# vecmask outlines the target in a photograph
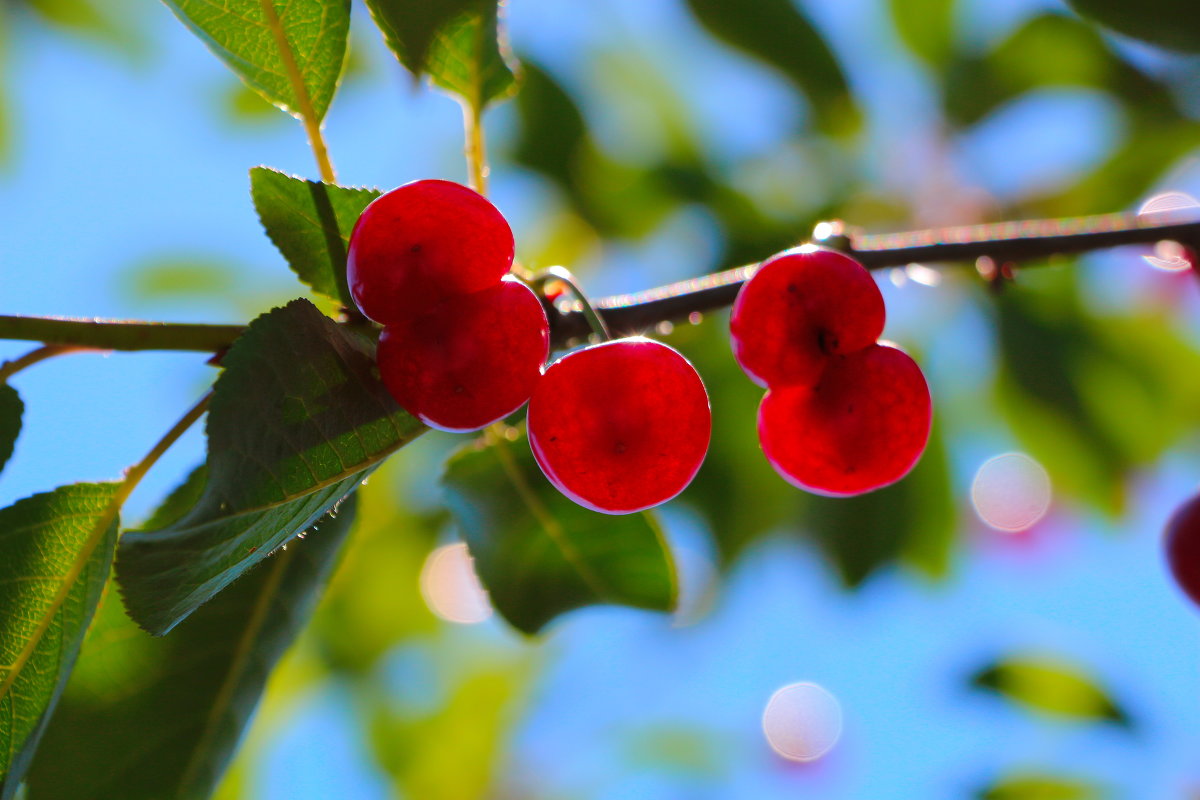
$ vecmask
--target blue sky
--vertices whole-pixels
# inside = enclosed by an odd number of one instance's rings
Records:
[[[1200,481],[1200,467],[1174,454],[1140,480],[1131,511],[1116,527],[1059,510],[1029,550],[971,523],[951,581],[934,587],[900,571],[887,572],[856,594],[842,594],[813,550],[781,537],[752,551],[729,577],[710,616],[689,627],[673,627],[663,618],[610,608],[583,611],[558,622],[541,643],[525,644],[496,622],[446,635],[467,653],[478,639],[503,650],[533,649],[547,664],[506,755],[507,771],[538,775],[550,798],[958,798],[1011,767],[1048,768],[1095,777],[1131,797],[1180,797],[1200,783],[1197,615],[1177,595],[1160,560],[1159,533],[1170,508]],[[260,162],[308,176],[316,172],[299,128],[287,122],[232,128],[217,111],[228,73],[159,3],[144,4],[151,57],[125,60],[26,25],[10,41],[8,84],[18,116],[16,159],[0,174],[1,313],[242,321],[250,304],[300,294],[252,212],[245,172]],[[111,479],[136,460],[200,393],[212,370],[196,354],[79,354],[41,364],[13,381],[29,406],[16,454],[0,479],[0,504],[74,480]],[[626,0],[592,8],[546,0],[513,0],[510,11],[514,40],[587,94],[612,91],[587,73],[570,71],[578,52],[600,51],[618,35],[683,92],[708,146],[730,159],[768,145],[802,113],[776,77],[722,50],[688,24],[675,2]],[[357,15],[371,73],[339,96],[327,121],[328,140],[343,183],[388,186],[423,177],[463,178],[460,109],[442,95],[413,90]],[[1106,98],[1075,92],[1031,98],[994,119],[958,146],[957,161],[967,177],[1003,197],[1057,170],[1067,179],[1108,151],[1119,125]],[[263,798],[387,797],[387,787],[359,748],[344,689],[330,685],[308,699],[267,757],[257,783]],[[1020,651],[1048,651],[1077,660],[1108,684],[1138,720],[1134,732],[1045,721],[966,689],[966,677],[991,658]],[[889,157],[923,126],[912,110],[930,102],[922,77],[872,21],[878,3],[857,0],[814,5],[814,14],[843,53],[875,45],[879,58],[850,59],[852,80],[871,109],[879,181],[898,182],[906,175]],[[846,723],[843,739],[822,765],[791,769],[767,750],[758,727],[763,705],[776,687],[814,680],[840,698]],[[595,280],[601,292],[633,289],[717,267],[703,220],[684,215],[648,243],[611,248]],[[917,335],[932,317],[955,332],[931,351],[931,374],[985,377],[987,346],[972,313],[934,289],[888,290],[893,336]],[[226,264],[242,297],[156,305],[131,295],[122,279],[136,264],[169,256]],[[714,753],[712,769],[700,775],[630,759],[629,743],[658,728],[692,730]],[[553,201],[533,177],[499,167],[493,195],[521,235]],[[204,457],[202,436],[194,429],[161,462],[129,504],[135,520]],[[1056,3],[974,3],[962,23],[971,36],[994,36],[1028,10]],[[956,481],[963,498],[975,466],[1012,443],[984,438],[955,444]],[[667,515],[676,541],[704,550],[707,534],[681,508]],[[508,109],[489,117],[499,144],[512,126]],[[23,353],[27,345],[0,341],[0,359]],[[601,141],[619,139],[619,129],[601,123]],[[1028,156],[1013,168],[1014,141]]]

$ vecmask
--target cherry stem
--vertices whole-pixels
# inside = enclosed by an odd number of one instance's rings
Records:
[[[570,271],[560,266],[552,266],[536,274],[532,280],[537,290],[543,296],[546,285],[556,281],[563,283],[569,288],[579,307],[578,311],[566,312],[566,314],[580,314],[586,322],[592,334],[604,341],[614,338],[607,323],[587,297]],[[558,316],[566,316],[561,311]]]
[[[0,384],[6,383],[10,378],[26,368],[49,358],[68,353],[91,349],[67,344],[48,344],[37,348],[17,358],[0,364]]]
[[[1200,222],[1155,223],[1153,215],[1111,214],[1102,216],[1016,222],[927,230],[876,236],[839,233],[829,222],[818,226],[816,242],[842,250],[873,270],[916,263],[956,262],[972,267],[983,256],[1002,263],[1172,240],[1200,250]],[[621,334],[651,330],[660,322],[686,320],[692,313],[703,313],[730,305],[758,265],[752,264],[632,294],[604,297],[589,305],[581,299],[581,310],[552,313],[550,321],[556,347],[600,328]],[[96,349],[127,351],[154,350],[214,352],[227,348],[245,330],[245,326],[37,317],[0,315],[0,339],[34,341]],[[588,319],[589,309],[604,328]]]

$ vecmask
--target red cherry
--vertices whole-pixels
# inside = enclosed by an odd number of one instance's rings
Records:
[[[931,424],[931,401],[928,387],[918,366],[905,352],[890,346],[877,344],[844,356],[833,356],[815,385],[773,388],[765,395],[759,410],[758,429],[763,451],[771,465],[791,484],[822,495],[847,496],[874,490],[899,480],[916,464],[927,442]]]
[[[509,271],[515,254],[512,231],[501,213],[485,198],[465,186],[442,180],[421,180],[398,187],[375,199],[361,214],[352,232],[348,248],[347,277],[353,299],[365,315],[378,322],[390,324],[424,312],[431,305],[454,295],[476,292],[495,285]]]
[[[806,246],[778,254],[764,262],[741,289],[733,305],[730,325],[734,355],[747,374],[760,386],[810,385],[816,381],[831,355],[851,353],[873,344],[882,332],[886,316],[882,296],[870,273],[856,261],[835,251]]]
[[[548,321],[540,300],[529,287],[510,277],[480,292],[454,297],[428,308],[425,314],[402,323],[385,327],[378,344],[377,360],[383,382],[400,405],[430,427],[453,432],[478,430],[518,410],[529,398],[542,373],[549,351]]]
[[[1166,526],[1165,541],[1167,560],[1176,582],[1195,604],[1200,605],[1200,494],[1186,501],[1173,515]]]
[[[640,336],[603,343],[569,353],[549,366],[534,391],[528,411],[528,434],[533,455],[548,479],[566,496],[589,509],[612,514],[632,513],[664,503],[682,491],[695,476],[707,451],[711,433],[711,414],[707,392],[697,371],[681,354],[666,345]]]

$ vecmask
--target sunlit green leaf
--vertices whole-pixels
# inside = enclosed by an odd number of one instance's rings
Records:
[[[170,0],[164,0],[167,6],[224,62],[249,85],[271,102],[296,116],[323,119],[335,92],[345,56],[350,7],[349,0]]]
[[[0,660],[0,739],[0,798],[11,800],[28,767],[54,707],[65,686],[110,571],[118,528],[116,518],[101,531],[99,527],[116,491],[117,484],[80,484],[28,497],[0,511],[0,544],[5,556],[0,561]]]
[[[1075,778],[1061,775],[1025,772],[1018,772],[1001,779],[979,792],[978,797],[982,800],[1100,800],[1110,794],[1094,783]]]
[[[353,304],[346,281],[346,257],[350,234],[363,209],[381,193],[375,189],[349,188],[307,180],[264,167],[255,167],[250,172],[252,197],[261,222],[268,235],[303,282],[318,292],[335,299],[352,308]]]
[[[971,677],[971,685],[993,691],[1010,701],[1029,710],[1052,716],[1082,721],[1102,721],[1111,722],[1123,727],[1130,727],[1132,723],[1129,715],[1096,680],[1080,667],[1055,658],[1018,656],[1002,659],[984,668]]]
[[[1189,0],[1144,0],[1133,4],[1125,0],[1068,0],[1069,5],[1082,15],[1110,28],[1119,33],[1170,49],[1189,52],[1200,52],[1200,21],[1197,17],[1195,4]]]
[[[221,777],[275,665],[306,622],[354,520],[355,496],[351,495],[334,514],[327,514],[309,530],[307,536],[271,558],[183,622],[166,638],[151,637],[123,615],[115,596],[111,595],[84,645],[77,672],[51,722],[29,777],[30,800],[69,798],[76,800],[151,800],[208,797]],[[175,493],[155,516],[167,520],[199,497],[204,475],[200,469]]]
[[[221,360],[225,370],[217,382],[206,425],[209,439],[208,482],[201,501],[180,520],[162,529],[129,533],[122,538],[117,570],[130,615],[151,633],[163,634],[271,552],[308,528],[347,495],[386,457],[425,430],[415,419],[398,408],[379,380],[369,343],[320,314],[308,301],[298,300],[259,317]]]
[[[688,6],[701,24],[715,36],[779,70],[809,97],[818,126],[828,132],[843,134],[855,132],[861,121],[859,111],[835,55],[822,36],[792,0],[758,0],[749,6],[742,0],[688,0]]]
[[[494,436],[491,445],[466,447],[448,462],[443,480],[447,501],[495,608],[516,628],[534,634],[555,617],[569,610],[597,603],[617,604],[662,611],[673,609],[677,590],[673,561],[653,514],[607,515],[582,508],[553,488],[539,470],[524,436],[514,441]]]
[[[1,471],[13,453],[14,446],[21,429],[24,405],[17,391],[12,387],[6,384],[0,384],[0,469]]]
[[[456,95],[470,108],[481,110],[492,102],[509,96],[516,89],[516,79],[499,22],[497,0],[367,0],[368,7],[389,46],[403,65],[416,76],[427,74],[437,86]]]

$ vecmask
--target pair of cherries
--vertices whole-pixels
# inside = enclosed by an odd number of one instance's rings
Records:
[[[885,323],[884,301],[875,281],[860,263],[838,252],[805,245],[766,259],[739,292],[731,313],[731,336],[735,357],[749,377],[767,390],[759,409],[758,434],[764,454],[777,472],[792,484],[815,493],[836,496],[856,495],[893,483],[909,472],[919,459],[930,435],[931,401],[925,378],[914,361],[903,351],[878,341]]]
[[[452,432],[476,431],[517,411],[528,401],[527,428],[532,453],[547,478],[561,492],[583,506],[606,513],[632,513],[672,499],[691,482],[707,451],[712,424],[707,392],[693,366],[671,347],[642,337],[619,339],[575,350],[546,366],[550,345],[548,318],[537,294],[510,273],[514,257],[514,237],[503,215],[486,199],[467,187],[439,179],[409,183],[379,197],[364,210],[351,234],[346,275],[354,301],[366,316],[384,325],[376,353],[381,378],[399,405],[431,427]]]

